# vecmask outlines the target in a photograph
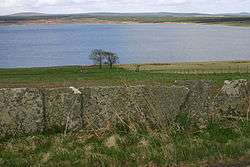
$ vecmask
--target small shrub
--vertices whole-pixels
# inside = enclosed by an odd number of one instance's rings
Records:
[[[250,121],[245,121],[241,123],[241,127],[240,128],[242,135],[246,137],[250,137]]]
[[[206,132],[208,133],[209,140],[213,140],[220,143],[226,143],[230,140],[236,139],[238,136],[238,135],[233,129],[229,128],[225,128],[221,125],[218,123],[210,122],[208,125]]]
[[[175,119],[175,123],[177,124],[179,130],[177,131],[183,133],[187,131],[188,131],[189,127],[190,129],[191,123],[191,118],[190,118],[188,113],[181,113],[177,115]]]
[[[130,129],[127,123],[125,122],[119,122],[115,124],[115,133],[119,134],[120,135],[125,135],[129,133],[130,131]]]

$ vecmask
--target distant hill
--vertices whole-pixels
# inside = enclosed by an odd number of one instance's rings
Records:
[[[229,13],[223,14],[226,16],[250,16],[250,13],[244,12],[240,12],[242,13]]]
[[[109,12],[91,13],[85,13],[67,14],[50,14],[31,12],[25,12],[21,13],[17,13],[9,15],[7,16],[13,16],[18,17],[18,16],[22,17],[39,16],[48,16],[46,17],[53,16],[76,16],[102,16],[121,17],[131,17],[142,16],[161,17],[207,17],[228,16],[250,16],[250,13],[245,12],[239,13],[227,13],[215,14],[197,13],[182,13],[164,12],[154,12],[136,13],[115,13]]]
[[[242,16],[250,16],[250,13],[245,12],[237,13],[223,13],[217,14],[199,13],[182,13],[164,12],[154,12],[136,13],[107,13],[103,12],[105,13],[89,13],[71,14],[72,15],[81,15],[98,16],[132,16],[145,16],[168,17],[212,17],[235,16],[241,17]]]
[[[194,13],[179,13],[163,12],[154,12],[156,13],[150,12],[147,12],[143,13],[90,13],[74,14],[77,15],[82,15],[99,16],[153,16],[164,17],[168,16],[173,17],[184,17],[205,16],[210,16],[210,14]]]
[[[7,16],[15,16],[15,17],[19,16],[23,17],[28,16],[26,17],[31,16],[40,16],[47,15],[43,13],[29,12],[23,12],[21,13],[17,13],[9,15]]]

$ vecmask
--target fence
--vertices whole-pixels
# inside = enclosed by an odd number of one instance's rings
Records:
[[[188,66],[184,67],[169,68],[167,67],[163,69],[152,69],[152,71],[162,73],[168,73],[185,74],[215,74],[232,73],[236,73],[243,74],[250,73],[250,65],[241,66],[239,65],[237,66],[226,66],[213,68],[205,67],[201,68],[189,67]],[[145,67],[143,68],[146,70],[147,70]],[[138,69],[135,70],[138,71]]]

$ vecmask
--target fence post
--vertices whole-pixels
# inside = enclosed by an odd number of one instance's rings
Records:
[[[136,70],[134,71],[139,72],[140,72],[140,66],[142,65],[136,65]]]

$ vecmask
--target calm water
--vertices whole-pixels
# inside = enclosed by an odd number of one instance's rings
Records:
[[[137,63],[160,62],[204,61],[211,60],[243,60],[250,59],[250,28],[199,25],[189,24],[172,24],[162,25],[158,24],[128,25],[91,25],[70,24],[66,25],[37,25],[15,26],[0,26],[0,68],[13,67],[57,66],[63,65],[82,64],[89,64],[92,62],[88,60],[88,55],[92,49],[99,48],[110,50],[120,55],[120,63]]]

